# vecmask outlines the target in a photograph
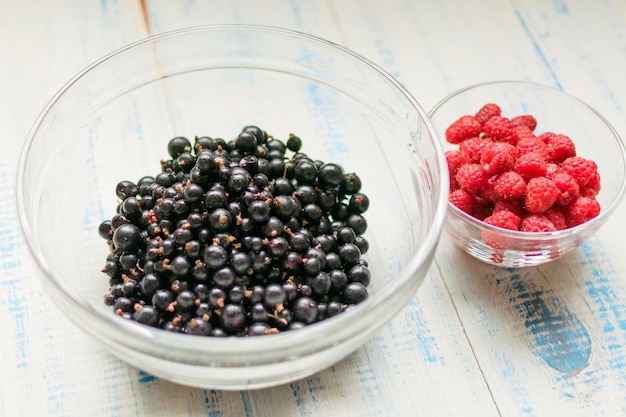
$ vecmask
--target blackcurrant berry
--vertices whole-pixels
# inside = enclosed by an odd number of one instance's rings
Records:
[[[352,282],[347,284],[342,293],[342,301],[348,304],[356,304],[360,303],[364,301],[368,298],[368,294],[367,290],[365,286],[359,282]]]
[[[334,188],[341,185],[344,181],[344,175],[343,168],[339,165],[332,163],[326,163],[319,168],[318,177],[319,183],[321,187],[328,188]]]
[[[293,309],[294,319],[302,322],[306,324],[312,323],[316,320],[317,316],[317,303],[311,298],[306,296],[302,296],[295,301]]]
[[[345,175],[341,184],[341,188],[344,193],[350,195],[358,192],[361,190],[362,184],[360,177],[355,173],[349,173]]]
[[[117,228],[113,234],[113,242],[116,248],[122,251],[132,251],[138,249],[138,245],[140,244],[140,232],[139,228],[132,224],[122,224]]]
[[[301,138],[291,133],[288,138],[286,142],[286,147],[293,152],[297,152],[301,149],[302,145],[302,141]]]
[[[129,197],[133,197],[137,195],[139,191],[138,186],[134,183],[130,181],[120,181],[116,186],[116,194],[119,199],[123,200]]]
[[[190,141],[185,137],[179,136],[181,137],[175,137],[171,139],[168,143],[167,148],[168,153],[172,158],[176,158],[184,152],[188,152],[192,149]]]
[[[105,220],[99,224],[98,230],[99,236],[103,238],[104,239],[108,240],[112,239],[113,233],[113,231],[111,225],[111,220]]]
[[[139,323],[154,327],[158,325],[159,321],[159,313],[153,306],[145,305],[135,312],[133,316],[134,320]]]
[[[222,310],[221,314],[219,316],[219,320],[221,325],[225,332],[230,334],[234,334],[239,332],[244,329],[246,322],[245,314],[243,310],[242,306],[234,304],[226,304]]]
[[[185,324],[184,329],[184,333],[195,336],[209,336],[213,329],[210,323],[206,321],[201,317],[196,317],[191,319]]]
[[[362,193],[358,192],[358,193],[353,194],[350,198],[348,206],[351,212],[359,214],[364,213],[369,207],[369,197]]]
[[[242,131],[238,136],[235,143],[236,149],[244,155],[248,154],[252,154],[255,150],[257,145],[257,140],[256,136],[252,133],[248,131]]]

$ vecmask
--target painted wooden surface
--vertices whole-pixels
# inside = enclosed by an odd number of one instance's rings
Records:
[[[579,249],[559,261],[532,269],[508,270],[482,265],[457,250],[445,235],[425,283],[402,313],[361,349],[333,367],[301,381],[261,391],[225,392],[188,388],[157,379],[110,356],[87,337],[67,326],[38,283],[18,227],[13,195],[17,157],[28,130],[42,106],[67,79],[103,54],[146,36],[188,26],[225,23],[253,23],[291,28],[321,36],[350,48],[383,66],[412,92],[425,109],[455,89],[476,82],[495,79],[522,79],[557,86],[579,97],[603,112],[622,136],[626,136],[626,3],[622,0],[479,0],[468,2],[456,0],[268,1],[228,1],[21,0],[0,2],[0,144],[0,315],[0,415],[5,416],[432,416],[626,416],[626,274],[625,205],[621,206],[605,227]]]

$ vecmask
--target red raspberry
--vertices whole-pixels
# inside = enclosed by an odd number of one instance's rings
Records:
[[[453,191],[449,193],[449,202],[458,208],[462,211],[468,214],[471,214],[474,199],[472,195],[462,189],[458,189]]]
[[[531,136],[527,136],[521,137],[518,141],[516,146],[518,151],[518,154],[521,155],[529,153],[534,153],[540,156],[542,160],[547,161],[549,157],[548,149],[546,144],[539,138],[533,135]]]
[[[580,195],[587,197],[595,198],[595,197],[599,192],[601,188],[600,177],[599,173],[596,171],[594,175],[592,175],[589,181],[580,191]]]
[[[515,145],[513,131],[513,125],[509,119],[501,116],[495,116],[486,121],[482,129],[485,136],[495,141],[500,141],[510,143]]]
[[[551,232],[557,230],[555,226],[549,219],[547,216],[538,214],[532,214],[523,218],[521,222],[520,230],[526,232]]]
[[[480,164],[465,164],[459,168],[456,175],[456,179],[460,187],[464,189],[471,194],[478,194],[486,185],[488,177],[484,172]]]
[[[593,161],[577,156],[571,157],[564,160],[561,165],[561,169],[574,177],[581,188],[587,185],[597,170],[597,165]]]
[[[476,119],[482,124],[483,124],[492,117],[501,115],[501,108],[497,104],[493,103],[488,103],[481,107],[478,111],[475,116]]]
[[[558,164],[550,162],[546,163],[546,172],[545,176],[550,178],[551,176],[560,171],[560,167]]]
[[[524,207],[528,213],[544,213],[553,205],[560,194],[559,189],[553,181],[545,177],[537,177],[532,179],[527,183],[524,201]]]
[[[461,117],[450,125],[446,130],[445,133],[446,140],[450,143],[454,144],[458,144],[469,138],[479,136],[482,129],[482,125],[474,116],[466,115]]]
[[[486,199],[479,196],[474,196],[474,200],[473,202],[471,216],[479,220],[483,220],[492,214],[492,206],[491,202]]]
[[[491,214],[490,216],[486,217],[483,221],[488,224],[498,227],[511,230],[519,230],[520,225],[521,221],[520,217],[513,213],[507,210],[501,210]]]
[[[600,190],[600,179],[595,162],[577,156],[573,141],[567,136],[547,131],[536,136],[537,121],[532,115],[526,114],[510,118],[502,116],[501,108],[496,103],[487,103],[473,115],[463,116],[449,126],[446,132],[446,141],[460,145],[458,150],[445,152],[450,174],[450,203],[479,220],[509,229],[528,231],[544,231],[561,230],[580,223],[598,215],[600,207],[595,197]]]
[[[597,216],[600,212],[600,204],[593,198],[580,196],[569,205],[564,208],[564,213],[568,227],[576,226],[585,222]]]
[[[515,126],[524,126],[528,128],[532,131],[536,128],[537,124],[537,121],[534,116],[530,115],[521,115],[514,117],[510,120],[514,127]]]
[[[552,137],[556,135],[555,133],[547,131],[548,132],[544,132],[537,136],[545,142],[547,143],[550,139]]]
[[[480,158],[480,162],[483,166],[483,168],[487,174],[492,175],[498,174],[512,169],[517,155],[517,149],[511,144],[503,142],[493,142],[486,146],[483,151]]]
[[[547,169],[546,164],[542,157],[534,153],[526,153],[526,154],[519,156],[514,165],[513,170],[514,171],[521,175],[527,183],[530,179],[538,177],[545,176]]]
[[[507,210],[515,214],[521,218],[524,213],[519,199],[514,200],[500,200],[496,201],[493,208],[493,213],[501,210]]]
[[[526,183],[520,175],[512,171],[507,171],[497,176],[494,182],[494,192],[499,199],[510,200],[520,199],[524,194],[526,187]]]
[[[494,190],[494,182],[497,177],[496,175],[489,177],[485,186],[480,193],[480,196],[486,200],[491,203],[494,203],[500,199],[496,194]]]
[[[545,214],[549,220],[550,220],[557,230],[562,230],[567,228],[567,222],[565,216],[561,208],[555,207],[551,207]]]
[[[563,171],[559,171],[554,174],[550,177],[559,189],[559,195],[555,203],[559,205],[564,206],[569,204],[578,197],[580,190],[578,184],[574,178],[570,175]]]
[[[491,139],[487,139],[478,137],[473,137],[467,139],[460,144],[459,147],[460,150],[467,155],[472,163],[479,163],[481,155],[484,149],[493,142]]]
[[[525,126],[515,126],[513,129],[513,139],[514,143],[518,144],[520,140],[523,140],[529,138],[538,138],[532,130]]]
[[[555,163],[560,164],[566,159],[570,157],[576,156],[576,150],[575,146],[573,142],[568,136],[558,134],[550,137],[545,140],[546,145],[549,156],[549,160]]]
[[[465,164],[470,163],[470,161],[466,154],[457,149],[449,150],[445,152],[450,178],[450,190],[453,190],[459,188],[458,184],[455,177],[459,167]]]

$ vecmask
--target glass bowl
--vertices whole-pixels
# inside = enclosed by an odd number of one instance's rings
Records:
[[[552,232],[532,232],[513,231],[491,226],[469,215],[450,203],[445,229],[459,247],[481,261],[504,267],[521,267],[538,265],[558,258],[573,250],[597,231],[611,215],[624,196],[626,172],[624,144],[611,124],[597,111],[587,104],[569,94],[551,87],[522,81],[494,81],[474,85],[458,90],[441,100],[429,113],[429,117],[444,144],[445,151],[459,147],[446,142],[444,132],[449,125],[463,115],[474,115],[485,103],[496,103],[501,107],[503,116],[510,117],[527,114],[533,115],[537,121],[535,132],[539,134],[547,131],[568,135],[575,144],[577,155],[595,161],[600,175],[602,188],[597,197],[602,209],[598,216],[578,226]]]
[[[148,38],[111,53],[83,70],[60,89],[39,115],[28,136],[20,158],[17,180],[17,201],[21,227],[48,294],[71,321],[121,359],[153,375],[185,385],[221,389],[246,389],[272,386],[304,377],[326,368],[356,350],[405,306],[422,282],[430,266],[445,219],[448,183],[444,151],[421,105],[395,80],[373,63],[340,46],[309,35],[270,27],[227,25],[189,28]],[[167,158],[167,144],[171,137],[205,135],[230,139],[251,123],[282,139],[294,132],[303,139],[303,151],[314,159],[341,164],[347,171],[359,174],[371,202],[367,217],[369,249],[365,256],[372,274],[368,299],[351,310],[301,329],[257,337],[202,337],[168,332],[118,317],[102,300],[108,289],[108,277],[101,272],[109,249],[98,233],[99,223],[115,214],[117,182],[159,173],[159,161]]]

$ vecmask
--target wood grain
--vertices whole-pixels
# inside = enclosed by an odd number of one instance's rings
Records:
[[[286,27],[320,36],[348,47],[380,65],[404,84],[427,110],[452,90],[480,81],[496,79],[522,79],[553,85],[580,97],[605,114],[622,136],[626,134],[626,85],[622,80],[626,65],[626,4],[621,0],[590,2],[582,0],[441,1],[377,0],[312,2],[279,0],[261,2],[76,0],[63,2],[28,0],[0,5],[0,53],[0,121],[3,149],[0,159],[0,231],[0,401],[0,416],[343,416],[613,416],[626,415],[626,247],[622,222],[626,209],[622,204],[607,225],[583,246],[561,260],[536,268],[509,270],[482,265],[457,249],[446,235],[442,238],[435,262],[423,286],[402,312],[359,351],[330,368],[303,380],[266,390],[235,392],[194,389],[160,380],[113,358],[85,336],[68,326],[42,290],[18,227],[14,199],[14,174],[21,145],[35,116],[55,91],[79,70],[110,51],[151,34],[202,24],[247,23]]]

